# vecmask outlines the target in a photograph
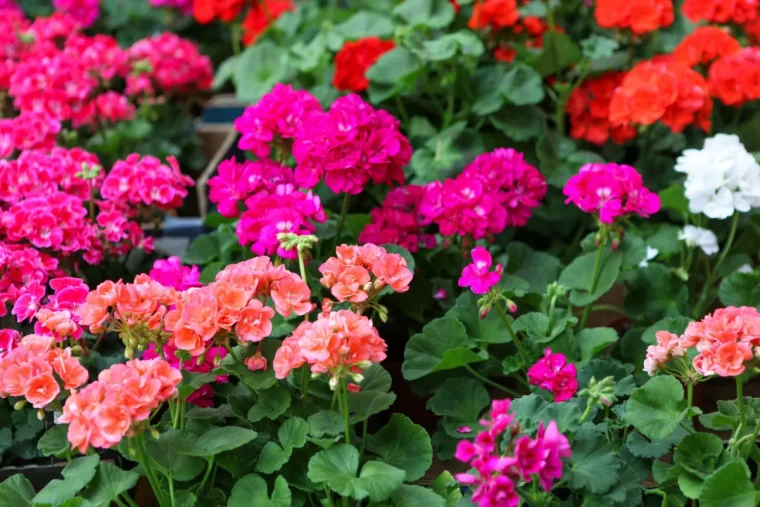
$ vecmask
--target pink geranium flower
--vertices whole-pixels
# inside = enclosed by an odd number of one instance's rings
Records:
[[[489,252],[483,247],[476,247],[471,252],[473,262],[464,268],[458,283],[459,287],[470,287],[473,293],[480,295],[485,294],[500,281],[503,268],[501,264],[497,265],[494,271],[491,271],[492,263],[492,258]]]
[[[566,357],[560,353],[552,353],[551,349],[546,349],[544,356],[528,370],[528,379],[530,384],[539,386],[542,389],[552,392],[556,402],[562,402],[571,398],[576,392],[578,388],[578,383],[576,378],[577,374],[575,365],[568,363]]]

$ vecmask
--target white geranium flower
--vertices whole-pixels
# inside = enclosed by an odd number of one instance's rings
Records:
[[[754,269],[751,265],[751,264],[748,263],[741,266],[737,269],[737,272],[742,273],[750,273],[754,271]]]
[[[716,235],[710,230],[690,225],[686,225],[683,230],[679,233],[679,239],[686,242],[689,247],[699,247],[706,255],[715,255],[719,250],[718,242]]]
[[[760,207],[760,165],[746,149],[736,135],[719,134],[706,140],[702,150],[686,149],[678,159],[675,170],[686,174],[685,192],[691,213],[702,213],[710,218],[723,219],[730,217],[735,211],[746,212],[755,207]]]
[[[639,263],[639,267],[646,267],[649,265],[649,261],[655,259],[659,253],[659,249],[648,246],[646,248],[646,255],[644,260]]]

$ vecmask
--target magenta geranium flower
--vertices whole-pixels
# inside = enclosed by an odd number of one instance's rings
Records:
[[[473,293],[480,295],[485,294],[495,285],[500,281],[503,268],[501,264],[497,265],[494,271],[491,271],[492,263],[492,258],[489,252],[483,247],[476,247],[471,252],[473,262],[464,268],[458,283],[459,287],[470,287]]]
[[[578,388],[576,366],[567,362],[567,358],[562,353],[552,353],[551,349],[546,349],[543,357],[528,370],[528,379],[530,384],[539,386],[542,389],[552,392],[556,402],[562,402],[571,398],[576,392]]]

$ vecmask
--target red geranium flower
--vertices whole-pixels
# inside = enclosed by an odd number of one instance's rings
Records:
[[[359,92],[368,89],[369,82],[365,76],[366,71],[375,64],[381,55],[393,49],[395,45],[393,41],[385,41],[375,37],[370,37],[354,41],[346,42],[342,49],[337,53],[335,60],[335,72],[333,80],[333,84],[338,90]]]

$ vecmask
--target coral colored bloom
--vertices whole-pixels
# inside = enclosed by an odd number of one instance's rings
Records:
[[[577,175],[570,178],[563,189],[563,194],[568,197],[565,202],[574,204],[586,213],[598,213],[601,222],[611,224],[619,217],[634,213],[647,217],[660,210],[660,197],[643,186],[641,175],[632,167],[624,165],[596,163],[583,166]]]
[[[571,127],[570,134],[574,139],[582,139],[601,146],[610,139],[617,144],[621,144],[636,137],[636,129],[629,125],[612,125],[609,120],[610,104],[617,88],[621,83],[625,75],[621,72],[612,72],[584,80],[582,84],[573,91],[567,103],[567,110],[570,120]]]
[[[244,363],[250,371],[267,371],[268,367],[266,358],[262,356],[260,352],[257,352],[256,354],[246,359],[245,359]]]
[[[560,353],[552,353],[550,349],[546,349],[543,357],[528,370],[528,379],[530,384],[539,386],[540,388],[551,392],[554,396],[555,402],[563,402],[573,397],[578,388],[578,383],[576,379],[577,374],[575,365],[567,362],[566,357]]]
[[[618,0],[596,0],[594,13],[597,23],[604,28],[630,29],[635,34],[643,34],[670,26],[674,20],[673,0],[639,0],[622,3]]]
[[[369,86],[369,82],[365,74],[377,61],[383,54],[390,51],[396,46],[392,40],[385,41],[377,37],[368,37],[354,41],[347,41],[335,57],[335,72],[333,78],[333,85],[336,89],[344,91],[359,92],[366,90]]]
[[[682,7],[683,12],[692,22],[705,21],[722,24],[730,23],[743,24],[751,21],[757,18],[759,5],[757,0],[686,0]]]
[[[256,342],[260,341],[269,335],[272,330],[272,325],[271,320],[274,316],[274,310],[265,306],[258,299],[252,299],[245,308],[243,308],[240,314],[240,318],[235,328],[237,334],[240,340],[244,342]]]
[[[510,27],[516,24],[519,19],[519,14],[516,0],[476,0],[470,20],[468,22],[468,27],[473,30],[481,29],[487,27],[497,30]]]
[[[243,35],[243,41],[245,45],[253,45],[258,39],[267,29],[272,24],[280,18],[284,13],[295,10],[295,6],[292,0],[259,0],[252,5],[242,23]]]
[[[673,51],[673,55],[676,60],[691,67],[701,64],[710,64],[714,60],[723,56],[738,53],[741,49],[739,42],[731,36],[730,31],[719,27],[709,26],[699,27],[693,32],[685,37]]]
[[[498,284],[501,278],[503,266],[498,263],[494,271],[490,271],[492,266],[492,258],[489,252],[483,247],[476,247],[471,252],[473,262],[464,267],[458,283],[459,287],[470,287],[473,292],[478,295],[486,294],[492,287]]]
[[[33,407],[38,409],[43,408],[53,401],[57,397],[60,392],[60,388],[53,376],[49,373],[43,373],[30,379],[27,383],[24,392],[24,397],[31,403]]]

